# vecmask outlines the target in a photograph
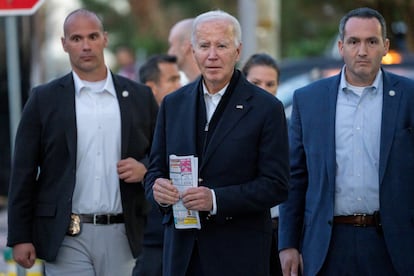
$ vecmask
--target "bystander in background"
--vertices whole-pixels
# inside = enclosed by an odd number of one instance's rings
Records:
[[[280,70],[275,59],[269,55],[265,53],[260,53],[256,54],[253,54],[246,62],[242,69],[242,71],[246,77],[248,81],[249,81],[265,90],[274,95],[276,95],[280,77]]]
[[[133,49],[129,47],[125,46],[119,46],[115,51],[115,55],[117,64],[116,65],[118,69],[117,74],[135,81],[139,81],[138,66],[135,53]]]
[[[276,95],[280,76],[280,71],[275,59],[269,55],[264,53],[259,53],[251,56],[246,62],[242,69],[242,71],[246,77],[247,80],[265,90],[273,95]],[[271,207],[272,229],[273,231],[270,258],[270,276],[283,276],[278,252],[278,224],[279,210],[278,206]]]
[[[152,207],[147,216],[147,224],[144,232],[143,249],[140,255],[137,259],[132,275],[135,276],[162,276],[162,264],[164,237],[164,226],[162,222],[163,215],[157,205]],[[163,54],[159,54],[151,57],[140,67],[139,74],[141,83],[150,86],[157,100],[160,105],[165,96],[170,93],[181,87],[180,79],[180,75],[176,61],[176,57]]]
[[[171,29],[169,34],[168,41],[169,45],[168,54],[173,55],[177,57],[177,64],[180,71],[184,73],[185,77],[186,78],[182,78],[182,85],[193,81],[200,76],[200,71],[195,59],[192,51],[191,40],[191,34],[192,26],[194,19],[189,17],[188,19],[184,19],[176,23]]]

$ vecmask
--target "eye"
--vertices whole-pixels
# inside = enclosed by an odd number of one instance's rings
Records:
[[[70,38],[70,40],[76,42],[78,42],[82,39],[78,36],[74,36]]]
[[[376,39],[371,39],[369,42],[370,45],[374,45],[378,44],[378,40]]]
[[[99,34],[93,33],[95,34],[91,34],[90,37],[90,39],[95,40],[97,40],[99,38]]]

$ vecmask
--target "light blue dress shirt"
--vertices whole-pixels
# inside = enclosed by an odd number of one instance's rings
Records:
[[[379,163],[380,141],[383,95],[383,88],[382,73],[380,69],[372,85],[365,87],[354,87],[347,83],[344,74],[346,67],[342,69],[341,81],[339,87],[336,109],[335,138],[336,162],[336,171],[335,204],[334,215],[351,215],[357,213],[363,213],[370,214],[379,209]]]

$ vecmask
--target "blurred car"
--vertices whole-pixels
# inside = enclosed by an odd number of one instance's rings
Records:
[[[281,64],[281,81],[279,87],[278,86],[277,98],[281,100],[284,105],[287,119],[289,119],[291,114],[293,95],[295,90],[319,79],[331,76],[339,73],[344,64],[342,60],[334,58],[320,57],[322,58],[312,58],[300,61],[290,61]],[[414,79],[414,54],[402,54],[391,50],[383,59],[382,66],[385,70]]]

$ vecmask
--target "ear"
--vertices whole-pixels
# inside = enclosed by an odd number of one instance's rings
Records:
[[[103,33],[104,38],[104,42],[105,48],[107,47],[109,39],[108,38],[108,33],[106,32]]]
[[[240,41],[240,45],[239,45],[236,50],[237,52],[237,59],[235,60],[239,61],[241,56],[242,49],[242,45],[243,46],[241,42]]]
[[[62,45],[64,51],[67,52],[66,43],[66,41],[64,37],[61,37],[61,41]]]
[[[390,44],[390,42],[388,38],[386,40],[385,38],[384,45],[384,52],[383,56],[384,56],[388,53]]]
[[[343,42],[342,40],[338,40],[337,47],[338,45],[338,51],[343,58]]]

